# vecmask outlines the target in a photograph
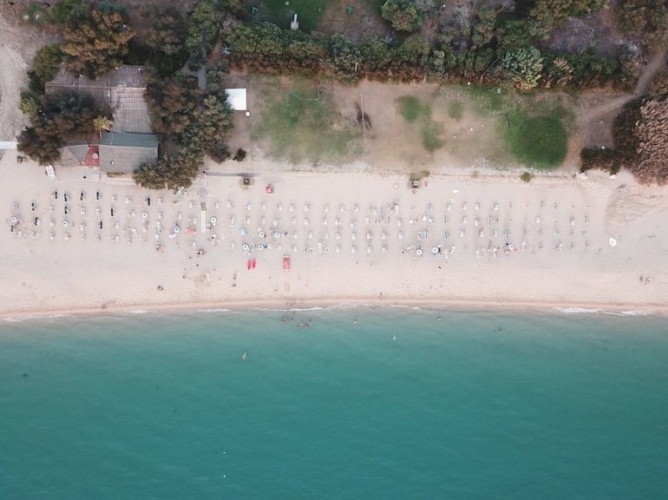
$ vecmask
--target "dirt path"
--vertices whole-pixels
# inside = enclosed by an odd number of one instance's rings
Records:
[[[4,68],[0,75],[0,140],[14,140],[20,129],[22,118],[19,108],[20,94],[19,81],[15,75],[26,72],[26,67],[25,63],[19,54],[13,49],[5,45],[0,44],[0,68]],[[3,70],[6,68],[11,70]]]
[[[666,65],[666,58],[668,55],[668,51],[664,51],[657,54],[644,66],[633,93],[637,97],[643,95],[656,74]]]
[[[0,141],[10,141],[15,139],[21,127],[22,115],[18,107],[20,100],[20,90],[27,67],[23,58],[17,50],[16,43],[22,37],[19,29],[8,24],[4,18],[0,15],[0,68],[3,68],[0,72]]]
[[[628,93],[612,99],[596,107],[583,112],[580,117],[580,123],[585,124],[600,117],[602,117],[623,106],[628,102],[643,95],[651,82],[656,75],[665,65],[666,57],[668,53],[664,51],[657,54],[643,67],[635,87],[632,93]]]

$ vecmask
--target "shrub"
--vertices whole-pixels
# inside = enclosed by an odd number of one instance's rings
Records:
[[[34,25],[40,25],[45,24],[49,21],[49,17],[48,13],[43,6],[35,3],[31,3],[26,10],[23,16],[24,21]]]
[[[44,89],[44,84],[53,80],[60,68],[60,64],[63,60],[63,54],[58,45],[45,45],[44,47],[40,47],[32,61],[32,68],[29,74],[31,78],[35,78],[35,80],[42,88],[42,92]]]
[[[381,9],[381,14],[383,18],[391,22],[393,28],[399,31],[413,32],[417,30],[421,23],[421,18],[414,3],[410,0],[387,0],[383,5]]]
[[[668,155],[668,98],[664,97],[659,99],[646,99],[640,109],[641,119],[636,123],[635,134],[638,140],[638,146],[637,150],[638,160],[631,166],[633,174],[642,182],[664,184],[668,182],[668,165],[665,160]]]
[[[599,170],[606,171],[611,174],[615,174],[620,170],[621,166],[619,159],[619,155],[615,150],[608,148],[585,148],[580,151],[581,165],[580,171],[583,172],[594,169]]]
[[[62,25],[73,23],[85,17],[89,9],[83,4],[81,0],[61,0],[53,6],[51,10],[51,19],[54,23]]]
[[[236,152],[233,159],[235,161],[241,162],[242,161],[246,158],[247,154],[247,152],[243,149],[239,148]]]
[[[640,110],[641,104],[641,100],[637,99],[626,104],[615,118],[613,122],[613,133],[615,148],[622,166],[630,166],[637,161],[637,151],[640,144],[635,132],[636,125],[641,119],[641,114]]]
[[[531,89],[537,86],[543,69],[543,60],[539,50],[534,47],[530,46],[529,47],[521,48],[505,54],[502,61],[503,67],[513,84],[519,88],[525,90]]]
[[[24,114],[31,115],[35,114],[38,110],[39,104],[38,100],[35,95],[30,92],[22,92],[21,95],[19,107]]]

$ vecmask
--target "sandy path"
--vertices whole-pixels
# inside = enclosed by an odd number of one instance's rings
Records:
[[[11,26],[0,16],[0,68],[3,68],[0,72],[0,140],[13,140],[21,129],[22,115],[19,108],[21,85],[27,69],[26,62],[16,49],[9,44],[15,42],[20,35],[19,30]]]
[[[16,136],[20,128],[21,118],[21,114],[19,109],[20,93],[19,82],[16,77],[16,73],[25,72],[26,67],[25,63],[19,54],[14,50],[6,46],[0,46],[0,67],[8,69],[0,72],[0,140],[13,140]]]
[[[658,72],[665,66],[667,52],[662,52],[655,55],[642,70],[640,76],[632,93],[628,93],[608,101],[601,105],[586,111],[580,116],[580,121],[583,125],[610,113],[622,107],[627,103],[634,99],[643,95],[651,82]]]

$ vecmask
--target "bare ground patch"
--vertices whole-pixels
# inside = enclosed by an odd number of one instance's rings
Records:
[[[25,123],[24,117],[19,109],[20,93],[27,83],[27,70],[37,49],[42,46],[53,41],[53,35],[20,21],[20,16],[27,2],[18,1],[13,5],[4,2],[0,3],[0,69],[0,133],[0,140],[13,140]]]
[[[381,18],[378,2],[367,0],[330,0],[326,10],[318,26],[318,30],[329,36],[338,33],[343,33],[348,40],[354,43],[358,43],[373,36],[385,37],[392,34],[391,27]]]

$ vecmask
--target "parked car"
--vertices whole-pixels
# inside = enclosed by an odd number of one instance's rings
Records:
[[[45,167],[45,175],[51,180],[55,180],[55,171],[52,165],[48,165],[46,166]]]

